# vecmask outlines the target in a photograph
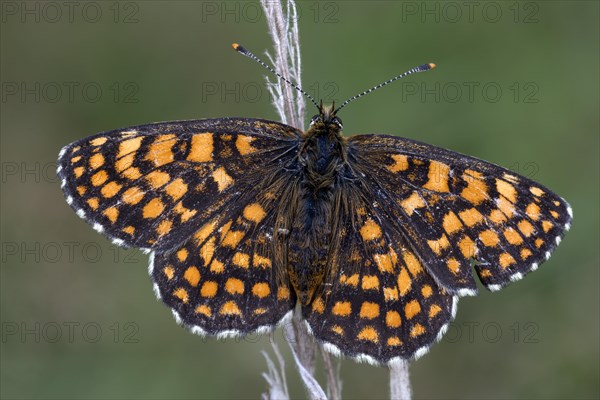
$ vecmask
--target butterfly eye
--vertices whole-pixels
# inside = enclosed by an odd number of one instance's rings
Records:
[[[311,126],[318,122],[322,122],[322,119],[320,115],[316,115],[312,117],[310,124]]]
[[[333,123],[334,123],[339,126],[340,129],[344,129],[343,128],[342,120],[340,118],[336,117],[333,119]]]

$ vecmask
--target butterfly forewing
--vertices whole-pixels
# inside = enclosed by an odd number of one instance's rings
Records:
[[[572,210],[566,201],[541,185],[499,166],[446,150],[403,138],[379,135],[361,135],[349,139],[360,166],[378,188],[377,201],[385,205],[382,214],[396,223],[409,239],[410,245],[436,281],[449,292],[461,295],[475,294],[475,283],[470,275],[473,264],[481,281],[491,290],[496,290],[534,270],[548,258],[570,226]]]
[[[226,213],[229,207],[237,201],[241,193],[250,189],[263,179],[270,169],[277,171],[293,157],[290,151],[297,144],[299,132],[288,126],[269,121],[231,118],[224,119],[172,122],[145,125],[99,134],[66,146],[61,152],[59,160],[59,174],[67,200],[80,216],[119,244],[164,251],[179,246],[201,226],[219,214]]]

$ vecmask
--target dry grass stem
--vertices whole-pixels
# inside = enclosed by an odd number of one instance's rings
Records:
[[[409,376],[409,361],[405,360],[404,361],[395,363],[390,366],[390,399],[395,400],[411,400],[412,394]]]

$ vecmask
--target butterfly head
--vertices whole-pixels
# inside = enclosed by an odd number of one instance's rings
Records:
[[[319,113],[312,117],[309,127],[317,131],[329,131],[340,132],[343,128],[342,122],[340,118],[336,116],[335,102],[330,106],[323,106],[322,101],[318,108]]]

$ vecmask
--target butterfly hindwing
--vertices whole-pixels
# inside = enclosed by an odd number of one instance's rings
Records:
[[[297,144],[300,132],[288,126],[269,121],[251,119],[226,118],[221,119],[159,123],[128,128],[99,134],[68,145],[60,152],[58,172],[67,201],[76,210],[77,214],[120,245],[161,250],[170,249],[179,245],[198,228],[216,215],[224,212],[240,193],[258,183],[271,168],[278,169],[291,157],[289,150]]]
[[[274,186],[251,191],[231,205],[229,210],[203,225],[188,242],[175,251],[153,255],[152,279],[155,283],[155,290],[183,324],[197,333],[223,336],[248,334],[253,331],[271,329],[292,310],[297,300],[287,278],[282,272],[282,266],[277,264],[274,245],[272,241],[274,222],[279,204],[273,197],[268,198],[262,194],[278,188]]]
[[[397,229],[380,218],[381,214],[374,209],[372,200],[367,203],[368,196],[362,196],[350,188],[344,195],[349,205],[348,210],[344,212],[342,227],[336,234],[340,235],[339,247],[331,259],[331,269],[335,272],[312,303],[303,308],[303,312],[312,333],[323,342],[328,350],[375,364],[389,363],[396,359],[407,359],[423,355],[432,343],[441,338],[454,314],[457,298],[440,288]]]
[[[548,258],[570,226],[572,210],[566,201],[541,185],[504,168],[470,157],[404,138],[379,135],[361,135],[350,138],[350,146],[359,166],[378,189],[380,202],[389,219],[402,227],[416,253],[439,284],[451,293],[461,295],[476,294],[474,282],[469,276],[473,265],[482,283],[490,290],[496,290],[534,270]]]

